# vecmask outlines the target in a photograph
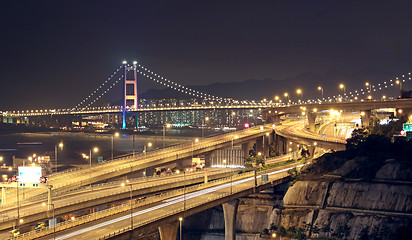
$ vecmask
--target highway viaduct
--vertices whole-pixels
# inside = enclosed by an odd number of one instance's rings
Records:
[[[56,226],[56,229],[45,229],[41,231],[35,231],[24,234],[17,239],[49,239],[55,230],[57,239],[133,239],[149,229],[152,230],[158,228],[162,240],[176,239],[177,230],[180,224],[186,217],[205,210],[219,205],[223,206],[225,222],[225,233],[226,239],[235,240],[236,218],[237,208],[240,198],[289,181],[290,179],[288,170],[296,167],[300,169],[303,165],[299,163],[293,163],[288,165],[274,169],[258,172],[249,172],[219,181],[192,187],[192,189],[181,189],[180,194],[171,196],[157,200],[147,204],[136,204],[131,213],[130,205],[126,204],[120,212],[113,208],[114,215],[109,212],[103,212],[101,219],[97,213],[91,216],[72,221],[65,222]],[[261,174],[267,174],[267,180],[261,179]]]
[[[361,112],[362,125],[368,126],[372,110],[386,108],[391,108],[396,109],[396,117],[409,116],[412,112],[412,98],[408,99],[381,100],[379,101],[372,100],[360,101],[338,102],[323,102],[308,104],[295,105],[274,107],[268,108],[262,111],[262,117],[268,122],[276,122],[281,115],[297,113],[302,113],[304,112],[307,117],[309,125],[309,130],[313,132],[315,129],[315,121],[317,116],[321,111],[333,109],[335,110],[350,111],[356,111]]]
[[[51,182],[56,183],[56,189],[60,191],[65,191],[84,186],[88,184],[106,181],[132,172],[150,167],[157,166],[187,158],[202,153],[215,151],[220,148],[224,148],[233,144],[236,145],[242,144],[248,148],[249,148],[251,143],[261,140],[261,144],[264,144],[266,137],[267,139],[266,149],[270,142],[269,140],[277,137],[272,135],[273,131],[272,125],[268,125],[259,127],[221,136],[215,137],[213,144],[197,145],[197,146],[189,144],[189,150],[187,145],[178,147],[172,150],[178,152],[169,156],[164,154],[171,151],[172,149],[167,149],[160,153],[162,157],[151,158],[151,156],[145,156],[142,163],[134,165],[139,159],[139,157],[132,157],[108,163],[109,168],[115,168],[114,171],[110,171],[109,174],[94,174],[89,180],[79,179],[71,183],[59,185],[59,181],[68,181],[67,178],[73,178],[73,174],[74,172],[76,177],[78,174],[83,175],[90,172],[91,169],[81,169],[73,172],[63,173],[50,178]],[[318,136],[305,136],[294,133],[293,135],[289,134],[287,130],[278,125],[276,131],[278,136],[279,135],[299,143],[311,145]],[[321,147],[337,149],[337,146],[342,146],[342,143],[337,143],[330,140],[332,139],[318,139],[318,147]],[[93,173],[99,173],[102,166],[97,165],[92,168],[94,168]],[[37,192],[38,196],[42,192]],[[263,150],[266,147],[262,146]],[[157,153],[151,153],[156,155]],[[127,167],[121,167],[125,165]]]

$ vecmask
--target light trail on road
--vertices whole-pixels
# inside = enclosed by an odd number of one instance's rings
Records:
[[[244,179],[232,182],[226,183],[221,185],[206,189],[197,191],[176,197],[171,198],[166,200],[163,200],[161,204],[153,207],[135,212],[132,216],[135,217],[144,214],[175,204],[183,202],[196,197],[199,197],[206,194],[215,192],[231,186],[247,182],[248,181],[254,180],[254,177],[250,177]],[[54,238],[60,240],[69,239],[78,235],[104,227],[114,223],[129,219],[130,219],[131,215],[127,215],[110,220],[79,230]],[[300,165],[291,167],[269,173],[267,174],[270,175],[285,172],[296,167],[297,168],[301,167],[305,164]],[[258,179],[261,175],[256,176]]]

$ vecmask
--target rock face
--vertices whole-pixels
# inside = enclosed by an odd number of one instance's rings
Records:
[[[336,207],[352,208],[370,210],[376,210],[394,212],[412,213],[412,186],[408,185],[396,185],[380,183],[372,183],[358,182],[354,183],[340,182],[334,182],[328,193],[327,206]]]
[[[411,168],[403,163],[388,160],[382,167],[377,170],[375,179],[361,180],[328,179],[324,178],[313,181],[297,181],[293,186],[289,188],[284,198],[284,209],[278,220],[274,220],[287,229],[291,227],[306,229],[306,233],[314,237],[342,239],[367,239],[372,236],[377,239],[403,239],[410,231],[412,224],[412,182],[406,182],[411,180]],[[357,168],[356,161],[349,161],[340,169],[336,170],[331,174],[349,173]]]
[[[362,179],[345,178],[346,175],[355,176],[362,176],[358,173],[352,174],[369,160],[365,158],[347,161],[340,168],[328,173],[327,177],[317,177],[295,182],[293,186],[289,187],[282,200],[282,195],[274,196],[270,194],[260,196],[258,195],[241,199],[238,209],[237,218],[237,239],[251,240],[260,239],[259,234],[273,226],[282,227],[286,229],[304,229],[306,235],[314,238],[337,239],[410,239],[412,226],[412,168],[410,163],[388,160],[373,173],[374,178]],[[221,207],[217,207],[190,217],[194,218],[186,223],[195,222],[197,227],[186,225],[187,229],[196,229],[197,233],[189,233],[188,239],[224,240],[224,227],[223,212]],[[337,179],[336,176],[343,176]]]
[[[321,204],[324,193],[324,189],[326,188],[327,184],[326,182],[314,181],[297,181],[287,192],[283,199],[284,205],[293,205],[314,206],[318,206]]]

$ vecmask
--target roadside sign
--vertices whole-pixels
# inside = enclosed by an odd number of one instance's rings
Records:
[[[102,162],[103,161],[103,157],[102,156],[98,156],[98,162]]]
[[[407,131],[406,134],[406,140],[408,141],[412,140],[412,131]]]
[[[326,134],[322,134],[321,138],[322,136],[322,138],[326,138]]]
[[[403,130],[407,132],[410,131],[412,131],[412,123],[404,123],[403,126]]]

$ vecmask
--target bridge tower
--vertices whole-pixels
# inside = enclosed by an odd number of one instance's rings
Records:
[[[124,67],[124,97],[123,106],[122,125],[122,129],[126,129],[126,119],[127,109],[137,109],[138,107],[138,93],[137,89],[138,85],[137,78],[137,61],[133,61],[133,66],[129,66],[126,61],[123,61]],[[138,120],[138,116],[136,111],[136,127],[138,128],[139,127]]]

